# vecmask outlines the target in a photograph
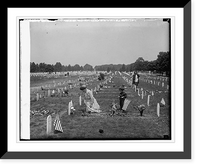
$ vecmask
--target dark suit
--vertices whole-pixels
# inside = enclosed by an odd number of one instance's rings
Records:
[[[124,104],[124,100],[127,98],[127,94],[123,91],[121,91],[119,95],[120,106],[120,110],[122,110]]]

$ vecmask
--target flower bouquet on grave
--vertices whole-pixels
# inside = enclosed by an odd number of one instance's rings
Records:
[[[142,105],[136,106],[134,107],[140,112],[140,116],[143,116],[143,113],[146,108],[144,104],[140,104]]]

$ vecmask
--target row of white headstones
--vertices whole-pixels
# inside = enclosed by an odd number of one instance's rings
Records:
[[[47,126],[46,133],[49,134],[52,132],[52,117],[50,114],[47,118]],[[71,111],[74,110],[75,110],[73,104],[72,99],[68,104],[68,115],[71,115]],[[160,117],[160,103],[157,103],[157,116]],[[111,82],[111,79],[113,77],[111,77],[107,79],[106,79],[104,83],[102,84],[108,84],[106,83]],[[150,106],[150,97],[151,95],[148,95],[147,100],[147,106]],[[79,104],[81,107],[82,103],[82,98],[80,94],[79,99]],[[144,95],[144,92],[142,88],[141,89],[141,94],[143,96],[141,96],[143,100]],[[98,84],[97,87],[94,88],[94,91],[98,90],[96,89],[100,89],[99,85]],[[138,90],[138,96],[140,96],[139,89]],[[133,88],[135,88],[135,92],[137,91],[136,87]],[[152,92],[152,96],[154,96],[154,93]],[[161,102],[164,100],[163,98]],[[121,72],[120,75],[122,75]],[[123,79],[125,79],[124,76]],[[125,80],[126,82],[128,81],[126,80]],[[93,89],[90,90],[93,91]],[[146,91],[145,94],[146,96]]]
[[[74,80],[70,80],[56,83],[57,82],[53,81],[53,84],[43,85],[42,88],[43,88],[46,89],[47,89],[47,95],[49,98],[52,94],[54,95],[56,91],[59,94],[68,88],[66,87],[62,88],[58,88],[56,89],[57,86],[60,86],[71,83],[69,86],[69,89],[71,89],[79,86],[80,84],[78,80],[78,79]],[[42,94],[39,94],[38,91],[41,89],[41,87],[38,87],[35,89],[36,88],[32,89],[31,88],[31,92],[35,92],[36,90],[37,94],[36,92],[36,98],[37,102],[41,97],[42,99]],[[85,83],[89,83],[93,81],[94,80],[96,79],[94,78],[92,78]],[[96,86],[98,87],[95,87],[93,91],[95,91],[95,92],[99,89],[99,85]],[[51,90],[50,88],[55,88]]]
[[[47,121],[46,126],[47,124],[46,129],[46,133],[48,136],[51,132],[52,133],[53,128],[52,123],[52,116],[50,115],[47,116]],[[72,110],[74,111],[75,109],[72,101],[73,100],[69,101],[68,106],[67,114],[70,115],[71,115]],[[111,78],[106,79],[103,83],[104,84],[106,84],[111,81]],[[79,99],[79,104],[81,107],[82,103],[82,98],[80,94]],[[95,90],[100,89],[100,87],[98,84],[97,87],[94,88],[94,91],[97,91]],[[93,91],[93,89],[90,90]]]
[[[153,90],[152,92],[151,90],[151,95],[149,95],[145,94],[148,92],[146,91],[144,91],[143,88],[139,89],[140,88],[136,88],[136,85],[132,86],[134,87],[135,92],[138,91],[138,96],[140,97],[141,96],[142,99],[147,95],[147,106],[150,106],[150,96],[154,96],[155,95]],[[165,105],[165,102],[163,97],[161,101],[162,102],[158,103],[157,104],[157,116],[160,117],[160,103],[163,104],[161,105]],[[131,80],[130,80],[126,77],[122,75],[123,74],[119,72],[123,79],[130,85],[131,85]],[[140,95],[140,90],[141,90],[141,94]],[[169,87],[166,88],[169,89]]]

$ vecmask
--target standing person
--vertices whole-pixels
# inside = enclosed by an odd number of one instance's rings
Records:
[[[124,100],[127,98],[127,95],[124,91],[124,86],[121,86],[119,89],[120,92],[119,97],[120,106],[120,110],[122,110],[124,104]],[[123,109],[123,111],[124,111],[124,110]]]
[[[136,72],[138,71],[135,71],[132,78],[132,85],[135,85],[137,87],[139,83],[139,79],[140,75]]]
[[[101,112],[100,107],[93,95],[92,91],[88,89],[87,89],[86,85],[82,85],[80,88],[80,90],[84,93],[84,97],[83,97],[85,105],[86,105],[86,112]]]

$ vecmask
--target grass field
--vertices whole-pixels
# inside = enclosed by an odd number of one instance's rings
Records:
[[[121,74],[117,72],[116,74],[110,75],[111,81],[104,85],[104,88],[94,95],[101,108],[102,112],[100,113],[93,113],[87,116],[82,116],[81,107],[79,104],[79,96],[81,92],[79,89],[78,76],[68,77],[61,76],[56,78],[43,78],[35,77],[31,79],[31,111],[37,111],[48,110],[48,113],[43,115],[39,113],[34,115],[30,114],[30,134],[32,140],[108,140],[127,139],[125,140],[144,139],[154,140],[157,139],[171,139],[171,118],[170,95],[169,89],[166,88],[168,81],[163,81],[154,77],[151,78],[155,80],[153,84],[146,81],[147,76],[149,80],[151,76],[141,75],[139,86],[140,92],[142,87],[146,94],[143,99],[138,94],[123,78],[130,79],[130,76],[124,73]],[[126,87],[125,91],[131,101],[127,109],[127,115],[118,115],[110,116],[111,104],[113,100],[118,103],[119,88],[123,83]],[[46,133],[46,120],[48,115],[52,116],[54,121],[56,114],[59,114],[62,127],[63,133],[52,133],[48,135]],[[60,96],[50,97],[47,96],[47,88],[57,91],[58,88],[68,87],[67,81],[73,82],[73,87],[69,89],[69,95],[64,97]],[[93,89],[100,83],[95,76],[90,76],[88,79],[87,86],[89,89]],[[67,111],[68,107],[68,103],[72,100],[73,103],[76,110],[73,115],[68,115]],[[160,108],[160,117],[157,116],[157,103],[159,103],[163,97],[167,105]],[[144,104],[146,108],[142,116],[140,116],[139,111],[133,107]],[[34,100],[37,92],[41,95],[38,101]],[[150,105],[147,107],[147,96],[150,95]],[[155,82],[164,82],[165,87],[160,86]],[[103,133],[98,132],[102,128]],[[41,90],[41,86],[43,86],[44,90]],[[152,97],[152,90],[154,94]]]

